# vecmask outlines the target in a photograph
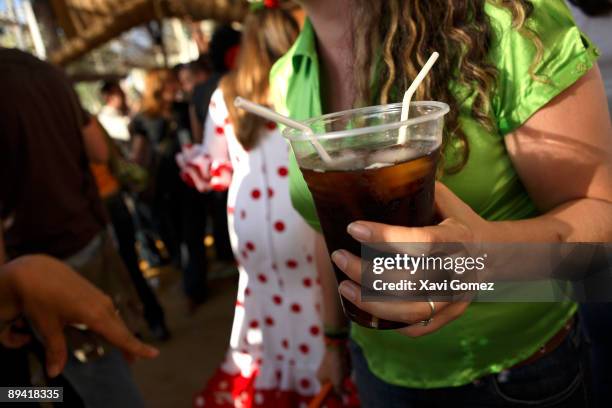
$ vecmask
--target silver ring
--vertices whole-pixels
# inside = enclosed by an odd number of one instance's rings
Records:
[[[430,299],[427,300],[427,301],[431,309],[431,310],[429,318],[426,319],[419,322],[422,326],[428,326],[433,320],[433,319],[435,312],[435,303]]]

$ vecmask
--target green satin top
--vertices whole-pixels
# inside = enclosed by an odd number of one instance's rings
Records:
[[[489,220],[516,220],[537,216],[537,210],[518,177],[505,148],[504,136],[517,128],[553,98],[571,85],[593,67],[598,55],[597,50],[576,26],[565,3],[560,0],[533,0],[534,10],[528,24],[544,44],[544,55],[534,72],[537,80],[528,72],[537,51],[532,41],[513,29],[510,12],[487,2],[486,11],[493,24],[494,37],[489,59],[498,67],[497,87],[492,99],[492,115],[499,131],[490,133],[469,115],[472,98],[468,97],[463,105],[451,107],[460,110],[460,123],[467,137],[470,148],[469,160],[459,173],[442,177],[443,182],[482,217]],[[405,337],[393,331],[377,331],[353,325],[352,337],[362,348],[370,369],[387,383],[414,388],[432,388],[464,385],[486,374],[498,372],[519,362],[531,355],[558,331],[577,309],[574,303],[473,303],[462,316],[435,333],[416,339]],[[277,111],[299,120],[322,115],[319,69],[315,36],[312,25],[307,21],[297,41],[288,53],[274,65],[271,75],[272,93]],[[313,200],[292,154],[290,160],[290,188],[293,205],[311,226],[320,231]],[[452,91],[463,96],[471,92],[452,84]],[[446,151],[447,157],[452,156],[452,151]]]

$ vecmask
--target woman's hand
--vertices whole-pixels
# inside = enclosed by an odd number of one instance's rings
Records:
[[[130,356],[134,357],[151,358],[158,356],[158,350],[141,342],[132,335],[116,312],[111,299],[63,263],[48,256],[32,255],[19,258],[3,266],[0,274],[3,293],[7,291],[7,296],[1,300],[2,320],[9,320],[17,317],[19,313],[25,315],[41,337],[45,347],[47,372],[52,377],[58,375],[64,367],[67,357],[66,341],[64,335],[64,327],[70,324],[83,324],[90,330],[99,334]]]
[[[350,376],[350,364],[348,351],[345,346],[327,346],[317,374],[319,381],[323,384],[326,382],[330,382],[333,386],[335,391],[338,395],[342,395],[344,391],[343,387],[345,379]]]
[[[419,228],[402,227],[362,221],[354,222],[348,226],[347,231],[355,239],[363,243],[423,243],[432,245],[438,243],[489,242],[497,241],[491,223],[483,219],[444,185],[437,181],[435,194],[437,214],[443,220],[437,225]],[[435,302],[435,310],[432,317],[432,308],[428,302],[362,302],[361,297],[361,259],[344,250],[337,250],[332,255],[332,260],[351,280],[343,281],[339,287],[340,294],[359,308],[378,318],[406,323],[412,325],[397,331],[408,336],[415,337],[431,333],[446,325],[461,315],[469,305],[469,301],[453,302]],[[428,319],[434,317],[428,325],[414,324]]]

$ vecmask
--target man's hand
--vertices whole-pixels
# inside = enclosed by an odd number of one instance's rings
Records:
[[[69,266],[51,257],[40,255],[22,257],[0,267],[0,292],[8,294],[0,299],[0,320],[12,320],[20,313],[26,316],[42,339],[46,352],[46,365],[48,374],[52,377],[57,376],[62,371],[67,359],[67,349],[64,334],[64,326],[72,324],[81,324],[102,336],[130,356],[146,358],[152,358],[158,355],[158,350],[141,342],[132,335],[116,312],[111,299],[102,292],[72,270]]]

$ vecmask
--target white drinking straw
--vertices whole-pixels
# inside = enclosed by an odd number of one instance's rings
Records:
[[[241,97],[236,97],[234,101],[234,106],[237,108],[243,109],[251,113],[262,117],[272,121],[281,123],[287,126],[304,132],[310,140],[313,146],[324,162],[328,163],[332,160],[330,156],[315,138],[314,133],[311,128],[299,122],[263,106],[247,100]]]
[[[409,112],[411,100],[414,94],[437,60],[439,56],[439,52],[434,52],[425,64],[412,83],[404,95],[402,104],[401,117],[401,122],[407,121],[409,117]],[[402,126],[399,130],[398,144],[402,144],[406,143],[407,133],[407,126]]]

